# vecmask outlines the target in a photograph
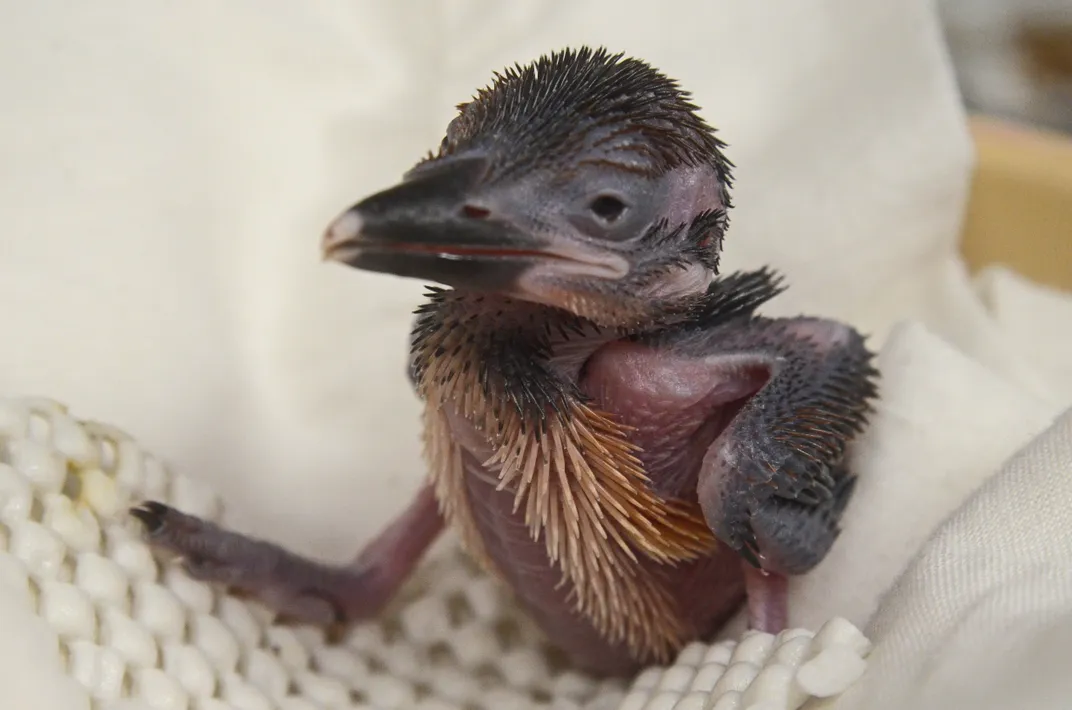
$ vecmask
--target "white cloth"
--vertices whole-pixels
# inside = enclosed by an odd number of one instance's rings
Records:
[[[822,568],[794,588],[794,622],[816,624],[837,613],[863,623],[933,528],[1072,400],[1069,299],[999,273],[975,287],[954,254],[971,166],[970,143],[933,11],[926,1],[749,3],[529,0],[511,3],[344,0],[123,1],[83,4],[43,0],[0,7],[0,223],[5,257],[0,264],[0,392],[41,394],[68,402],[77,413],[120,424],[183,473],[206,478],[228,500],[231,522],[304,552],[343,560],[402,507],[423,474],[417,442],[417,406],[404,379],[406,335],[422,284],[326,266],[318,261],[319,232],[340,209],[393,180],[437,141],[454,108],[496,69],[571,43],[603,44],[649,60],[683,82],[730,145],[738,179],[725,263],[727,270],[770,264],[787,274],[792,288],[767,310],[775,314],[807,312],[844,318],[871,332],[882,353],[884,400],[874,426],[855,454],[863,479],[842,539]],[[971,594],[924,574],[925,594],[914,588],[887,598],[878,616],[891,628],[916,623],[898,602],[911,590],[913,609],[956,605]],[[898,656],[861,687],[899,677],[908,661]],[[981,533],[954,525],[944,531],[970,550]],[[1058,473],[1042,458],[1033,487]]]
[[[1072,682],[1067,665],[1072,649],[1072,534],[1072,515],[1068,503],[1072,496],[1072,413],[1071,409],[1046,432],[1017,455],[948,520],[925,545],[893,588],[868,629],[875,644],[868,672],[859,684],[829,706],[842,710],[869,710],[971,708],[980,710],[1066,708],[1072,695]]]

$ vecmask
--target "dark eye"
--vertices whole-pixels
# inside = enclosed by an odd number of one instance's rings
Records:
[[[594,215],[601,220],[607,223],[612,223],[619,219],[626,209],[626,204],[618,198],[610,195],[601,195],[593,200],[588,207]]]

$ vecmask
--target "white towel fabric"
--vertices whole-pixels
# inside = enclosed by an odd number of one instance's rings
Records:
[[[287,0],[117,0],[89,5],[43,0],[0,7],[0,224],[5,255],[0,264],[0,392],[60,398],[77,412],[121,425],[183,473],[203,477],[227,498],[232,523],[321,558],[344,559],[401,508],[423,474],[417,443],[417,406],[403,377],[406,334],[422,285],[319,263],[318,237],[327,220],[361,196],[390,183],[438,139],[454,107],[490,78],[491,71],[565,45],[595,43],[643,57],[682,81],[729,143],[739,175],[725,261],[727,270],[770,264],[787,274],[792,288],[767,310],[774,314],[809,312],[843,318],[874,334],[884,373],[882,403],[874,425],[854,454],[862,480],[841,540],[819,571],[794,585],[793,623],[815,627],[836,614],[864,625],[876,612],[874,670],[837,708],[876,707],[892,687],[931,695],[960,692],[958,678],[1002,682],[986,653],[1014,628],[1023,640],[1023,659],[1059,641],[1072,654],[1068,625],[1042,623],[1072,613],[1072,590],[1042,595],[1046,577],[1069,566],[1069,496],[1072,438],[1066,418],[957,514],[917,555],[935,527],[1072,402],[1072,300],[996,269],[974,285],[954,252],[972,164],[969,139],[931,3],[821,0],[765,3],[593,0],[453,1]],[[18,707],[47,707],[25,677],[21,687],[0,682],[0,694],[20,692]],[[1065,679],[1056,671],[1015,687],[1039,692]],[[10,677],[19,659],[5,659],[0,677]],[[954,696],[945,695],[946,707],[973,707]]]

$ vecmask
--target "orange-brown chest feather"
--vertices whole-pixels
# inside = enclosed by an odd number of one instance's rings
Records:
[[[533,540],[543,540],[548,560],[561,571],[562,581],[570,586],[575,607],[609,642],[626,644],[634,655],[664,659],[682,642],[683,623],[661,578],[648,572],[641,559],[668,566],[712,552],[716,543],[696,504],[664,500],[652,490],[627,428],[585,401],[572,384],[549,366],[551,338],[564,342],[592,336],[582,321],[552,320],[543,309],[506,301],[437,290],[420,314],[413,344],[417,389],[425,401],[424,424],[425,453],[439,502],[447,519],[458,529],[468,550],[493,573],[496,565],[485,552],[467,494],[464,442],[450,422],[460,417],[475,432],[488,455],[482,463],[501,491],[512,492],[515,516],[521,516]]]

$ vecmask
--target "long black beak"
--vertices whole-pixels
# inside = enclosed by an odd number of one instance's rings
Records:
[[[550,265],[557,271],[577,273],[607,271],[606,256],[521,230],[488,209],[468,201],[487,166],[484,157],[461,157],[419,170],[395,186],[360,201],[336,218],[325,232],[322,244],[323,258],[360,269],[428,280],[456,287],[503,292],[512,291],[524,273],[537,264]]]
[[[507,290],[535,259],[554,258],[548,251],[548,243],[494,218],[488,210],[467,203],[467,197],[487,166],[483,158],[471,157],[458,159],[417,173],[395,186],[366,198],[339,216],[325,232],[322,248],[324,258],[361,269],[429,280],[451,285],[485,290]]]

